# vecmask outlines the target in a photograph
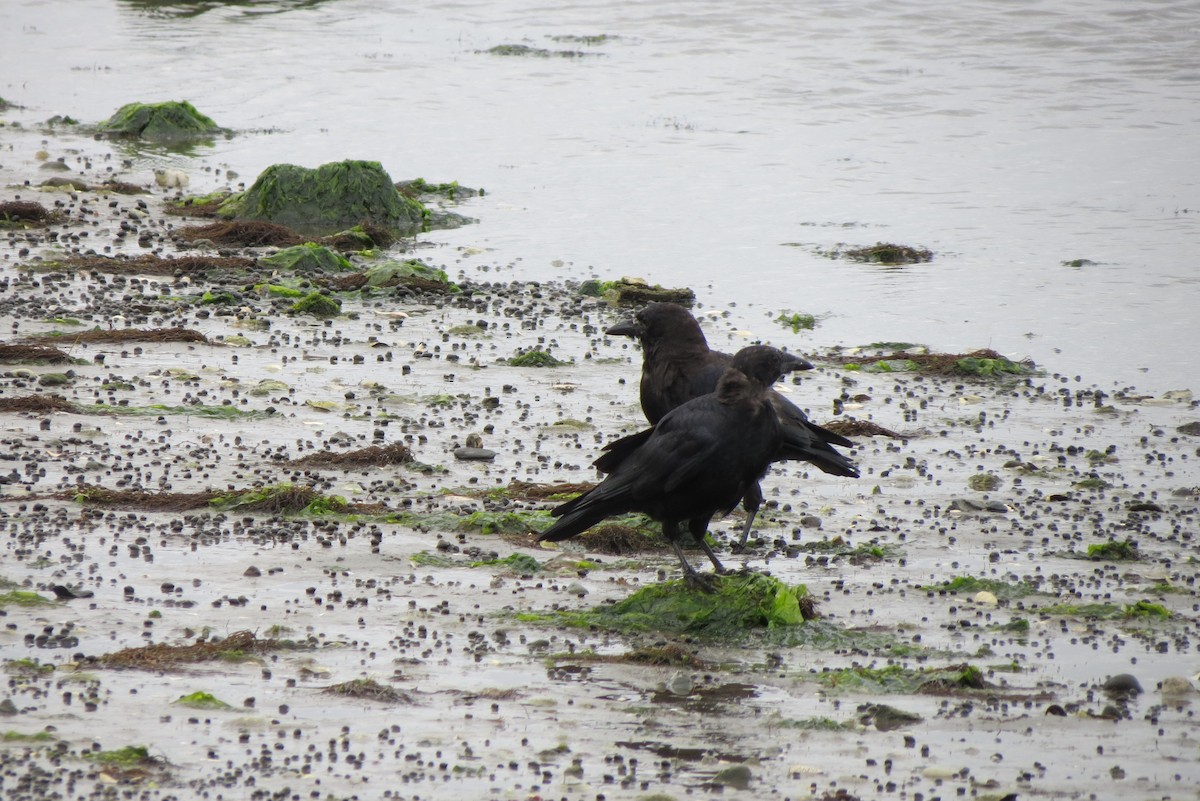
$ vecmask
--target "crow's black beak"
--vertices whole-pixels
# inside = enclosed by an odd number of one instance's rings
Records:
[[[605,334],[611,336],[624,336],[634,338],[640,338],[644,332],[642,325],[634,318],[628,318],[617,323],[606,330]]]
[[[783,368],[784,372],[803,371],[814,369],[814,365],[810,362],[798,356],[784,352],[784,359]]]

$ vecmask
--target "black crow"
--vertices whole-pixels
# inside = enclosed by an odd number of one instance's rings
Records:
[[[644,414],[652,425],[670,411],[688,400],[714,391],[719,378],[732,359],[728,354],[710,349],[699,323],[684,307],[670,303],[650,303],[633,317],[609,328],[605,333],[636,338],[643,345],[643,366],[640,384],[640,399]],[[771,390],[768,394],[781,423],[778,449],[772,461],[798,460],[811,462],[826,473],[856,478],[860,475],[855,465],[831,446],[853,447],[851,441],[811,422],[797,406],[778,393]],[[738,545],[744,546],[763,498],[759,484],[755,481],[748,485],[743,502],[747,517]],[[801,360],[797,369],[811,369],[812,365]]]
[[[679,558],[687,581],[707,585],[686,559],[680,545],[682,522],[707,554],[719,574],[724,567],[703,538],[713,515],[729,513],[766,471],[780,448],[780,423],[768,388],[786,371],[798,366],[799,360],[769,346],[750,346],[739,351],[717,381],[713,392],[690,400],[665,414],[654,427],[611,443],[595,465],[609,474],[598,486],[551,511],[559,520],[539,537],[539,541],[559,541],[579,534],[609,516],[632,512],[643,512],[662,523],[664,535]]]

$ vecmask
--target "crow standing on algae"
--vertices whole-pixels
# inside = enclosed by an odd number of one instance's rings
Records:
[[[704,539],[709,522],[717,513],[726,514],[757,484],[779,452],[782,427],[770,386],[784,373],[807,363],[772,347],[758,345],[741,349],[715,381],[714,391],[687,401],[665,413],[654,427],[610,443],[594,466],[609,474],[599,485],[551,511],[559,520],[539,537],[539,541],[560,541],[574,536],[612,515],[639,511],[661,522],[665,538],[680,559],[686,581],[710,589],[709,581],[691,566],[681,549],[682,523],[707,554],[719,574],[725,570]]]

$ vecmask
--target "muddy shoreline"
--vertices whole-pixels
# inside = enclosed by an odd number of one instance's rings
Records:
[[[1200,417],[1187,387],[1161,397],[1099,389],[1060,365],[998,379],[846,370],[844,354],[765,321],[757,331],[733,331],[717,299],[700,295],[697,311],[715,348],[759,338],[803,352],[819,366],[783,388],[818,421],[858,419],[904,436],[859,435],[860,480],[835,479],[798,464],[772,470],[752,551],[730,554],[741,520],[736,515],[713,527],[723,559],[810,588],[824,617],[804,637],[757,631],[729,643],[660,632],[627,633],[554,624],[551,613],[611,603],[678,573],[670,553],[599,554],[575,546],[539,549],[521,523],[554,502],[512,494],[513,482],[547,485],[595,480],[589,464],[606,440],[641,427],[636,392],[639,351],[600,332],[625,312],[568,285],[494,279],[493,265],[466,266],[431,237],[409,252],[445,270],[466,292],[339,293],[342,314],[329,320],[285,313],[278,298],[244,291],[236,305],[199,304],[199,279],[40,267],[75,254],[194,256],[171,232],[199,221],[164,214],[168,193],[136,169],[114,171],[146,193],[36,189],[37,171],[5,164],[0,200],[36,200],[64,215],[46,227],[4,229],[0,306],[6,345],[55,346],[71,360],[0,364],[0,399],[58,396],[68,407],[0,411],[3,543],[0,651],[7,676],[1,787],[6,798],[82,797],[677,798],[744,792],[770,798],[1112,797],[1195,798],[1196,548],[1199,439],[1179,429]],[[105,504],[84,490],[233,494],[286,483],[315,492],[301,509]],[[220,643],[245,631],[274,647],[220,647],[218,658],[182,666],[116,667],[104,656],[152,644]],[[113,175],[104,143],[52,140],[70,174],[95,187]],[[312,454],[405,445],[413,461],[349,466],[296,463]],[[92,330],[193,330],[201,337],[89,342],[70,334]],[[558,368],[514,367],[508,360],[536,348],[567,364]],[[491,462],[455,459],[471,434],[497,454]],[[198,709],[180,700],[209,694],[226,705]],[[309,507],[315,496],[342,498],[350,507]],[[254,257],[271,249],[227,249],[223,257]],[[1110,681],[1131,673],[1143,692]]]

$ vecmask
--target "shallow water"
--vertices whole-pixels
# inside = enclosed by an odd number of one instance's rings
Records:
[[[1200,332],[1200,279],[1196,274],[1198,186],[1194,133],[1200,118],[1200,10],[1192,3],[1089,2],[1064,11],[1039,2],[847,2],[812,4],[460,2],[419,9],[367,2],[149,3],[82,0],[60,15],[38,0],[9,0],[0,9],[0,96],[27,107],[28,120],[64,113],[88,123],[105,119],[124,102],[188,98],[221,125],[247,132],[199,150],[196,158],[140,156],[130,170],[135,174],[166,161],[191,171],[194,191],[222,185],[225,168],[249,181],[269,164],[285,161],[311,166],[345,158],[379,159],[396,179],[418,175],[490,190],[472,209],[480,225],[428,236],[434,242],[469,248],[470,256],[443,250],[447,268],[487,262],[518,278],[638,275],[665,285],[693,285],[705,305],[735,308],[736,320],[760,336],[778,339],[781,331],[766,320],[783,309],[820,315],[818,331],[793,338],[793,347],[901,340],[952,352],[988,346],[1060,373],[1157,392],[1196,384],[1200,355],[1189,345]],[[893,269],[828,260],[819,251],[880,241],[926,246],[937,254],[931,264]],[[578,58],[497,57],[479,51],[511,42],[589,54]],[[599,34],[620,37],[592,46],[547,38]],[[24,147],[2,155],[6,169],[32,162]],[[1062,265],[1075,258],[1095,262],[1079,269]]]

